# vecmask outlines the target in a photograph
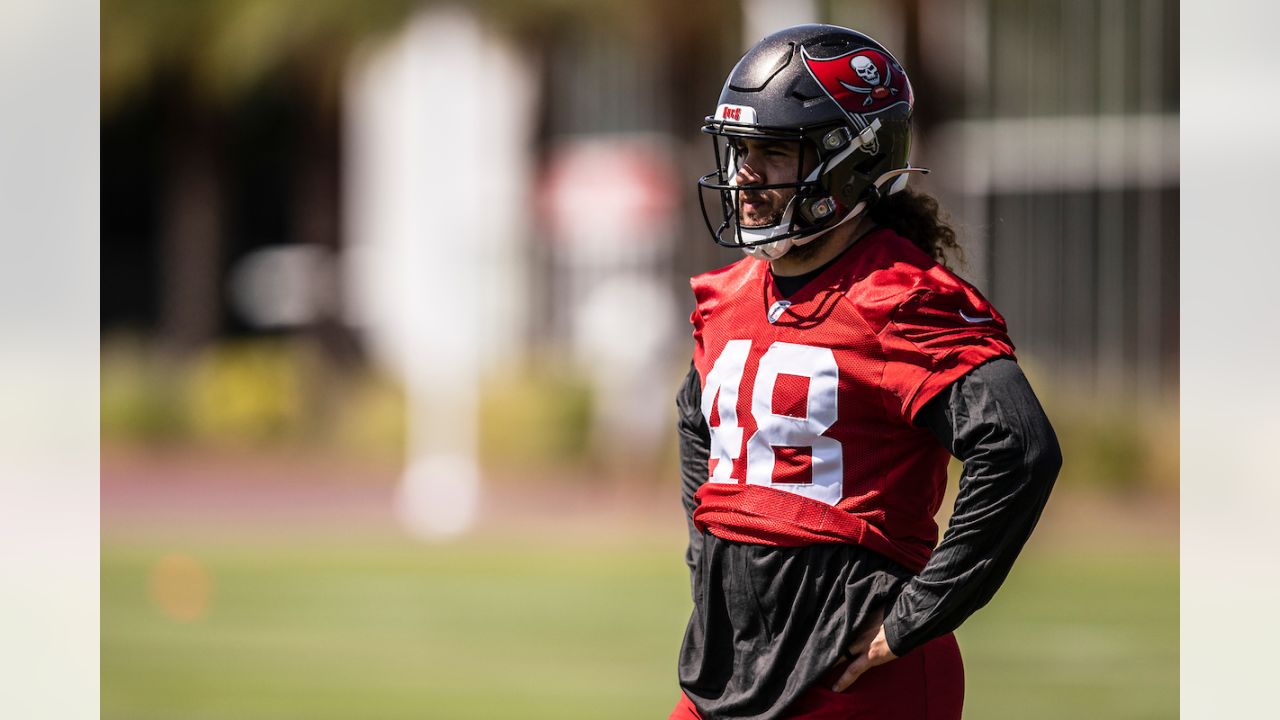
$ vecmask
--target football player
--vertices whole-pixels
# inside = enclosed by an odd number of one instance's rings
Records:
[[[908,188],[910,135],[913,91],[904,69],[884,47],[862,33],[828,25],[804,25],[777,32],[751,48],[731,71],[714,112],[702,127],[715,145],[717,168],[699,180],[708,229],[717,244],[743,249],[748,258],[692,279],[694,362],[678,397],[683,498],[691,529],[688,553],[694,603],[679,659],[680,698],[671,718],[867,718],[917,720],[961,717],[963,665],[952,631],[991,598],[1008,573],[1043,509],[1062,460],[1054,433],[1017,363],[1003,318],[979,292],[941,263],[957,243],[933,199]],[[954,511],[940,545],[935,517],[943,498],[950,454],[965,463]]]

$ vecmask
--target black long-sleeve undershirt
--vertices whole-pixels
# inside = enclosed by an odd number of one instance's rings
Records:
[[[1015,360],[1000,357],[975,368],[932,399],[918,414],[916,423],[929,429],[951,453],[964,462],[964,470],[949,527],[923,571],[906,583],[885,619],[886,639],[897,656],[954,629],[990,600],[1003,581],[1042,513],[1062,460],[1055,433]],[[710,434],[700,408],[701,381],[692,366],[677,398],[683,502],[689,522],[690,542],[686,557],[696,581],[703,540],[691,521],[697,502],[693,494],[706,479]]]
[[[678,419],[677,423],[681,478],[681,498],[685,511],[690,540],[686,554],[686,561],[692,573],[697,565],[702,546],[701,542],[697,541],[700,534],[693,522],[693,515],[698,502],[694,495],[698,489],[708,478],[710,443],[709,427],[701,410],[701,384],[698,372],[691,362],[690,370],[677,394]]]
[[[924,407],[917,418],[953,455],[963,461],[964,467],[948,529],[923,570],[906,585],[885,620],[886,641],[897,656],[955,629],[974,612],[987,604],[1002,583],[1039,519],[1060,469],[1062,458],[1055,433],[1018,364],[1009,358],[998,358],[976,368],[952,384]]]

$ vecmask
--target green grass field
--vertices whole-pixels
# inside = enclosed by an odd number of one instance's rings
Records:
[[[520,543],[473,541],[442,547],[392,540],[269,540],[154,542],[105,538],[102,546],[102,717],[134,720],[220,718],[664,718],[676,699],[675,658],[690,605],[680,546],[667,542],[553,543],[539,538]],[[1058,547],[1030,550],[993,604],[976,616],[959,633],[968,675],[967,719],[1174,718],[1178,711],[1177,560],[1175,549],[1086,554]],[[148,599],[149,570],[164,552],[184,552],[204,562],[214,581],[211,610],[195,623],[171,620]]]

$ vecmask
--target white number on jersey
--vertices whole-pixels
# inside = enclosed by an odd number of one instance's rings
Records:
[[[742,376],[751,345],[750,340],[733,340],[727,344],[706,379],[701,402],[703,414],[708,420],[710,432],[710,460],[715,464],[708,481],[729,483],[736,482],[731,476],[734,461],[739,455],[742,445],[742,430],[737,421],[737,398]],[[718,407],[719,425],[711,426],[713,403]]]
[[[746,443],[746,483],[772,487],[833,505],[843,496],[843,453],[840,441],[822,436],[837,420],[838,368],[832,349],[775,341],[761,358],[750,400],[751,413],[757,429]],[[738,482],[731,475],[734,461],[741,451],[743,430],[737,423],[737,401],[746,361],[751,345],[749,340],[733,340],[728,343],[708,374],[702,396],[702,410],[709,423],[711,440],[710,457],[715,462],[709,482]],[[812,474],[810,482],[774,482],[777,447],[809,447]],[[803,418],[780,413],[772,405],[779,374],[807,378],[808,390]],[[719,425],[711,425],[713,403],[719,415]]]

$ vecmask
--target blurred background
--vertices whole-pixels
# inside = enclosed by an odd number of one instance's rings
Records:
[[[664,717],[676,700],[675,660],[690,604],[674,440],[674,393],[690,357],[688,277],[741,257],[710,242],[698,212],[693,179],[712,168],[711,143],[697,131],[735,60],[762,35],[797,22],[824,21],[864,30],[896,52],[917,90],[915,163],[935,170],[918,186],[938,196],[959,228],[967,259],[955,268],[1002,309],[1026,369],[1058,430],[1067,462],[1040,529],[1000,595],[958,632],[969,670],[968,716],[982,718],[1175,718],[1178,682],[1178,3],[1162,0],[1001,0],[602,2],[555,0],[451,2],[300,0],[103,0],[101,50],[102,716],[111,718]]]

